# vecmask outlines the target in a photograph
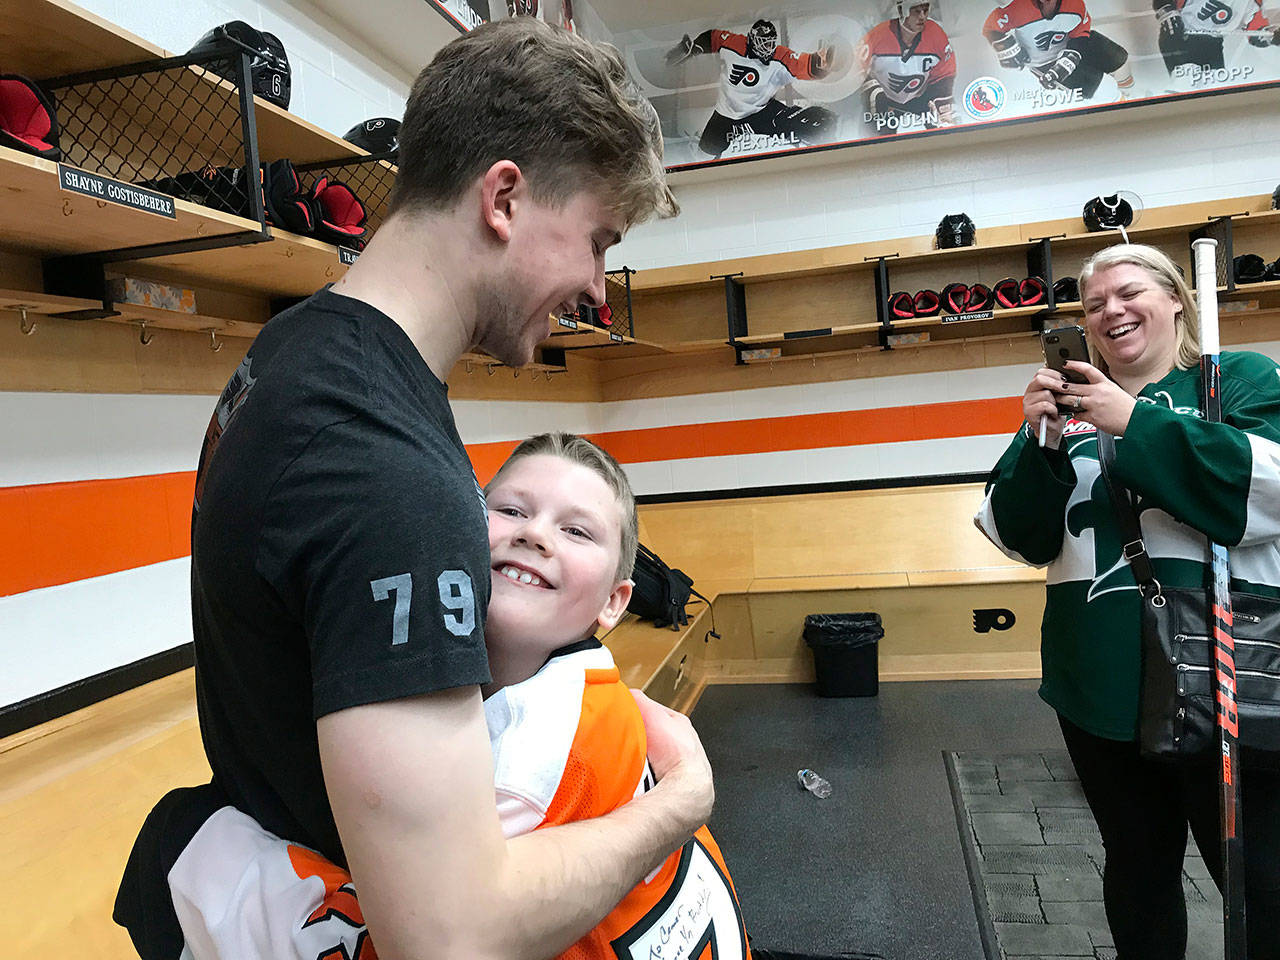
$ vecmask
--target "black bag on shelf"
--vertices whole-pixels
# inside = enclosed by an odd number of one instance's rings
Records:
[[[710,605],[706,598],[693,589],[693,580],[681,570],[671,568],[656,555],[642,544],[638,544],[635,567],[632,576],[634,586],[632,596],[627,609],[641,618],[653,620],[655,627],[671,627],[674,631],[688,624],[689,618],[685,608],[693,595]]]
[[[20,150],[51,161],[58,161],[62,155],[59,146],[59,127],[51,100],[45,92],[32,80],[18,74],[0,74],[0,145]]]

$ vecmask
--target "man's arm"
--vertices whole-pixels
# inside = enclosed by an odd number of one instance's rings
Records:
[[[603,818],[542,830],[509,840],[503,839],[495,809],[491,755],[478,688],[468,687],[338,711],[320,718],[317,729],[326,787],[371,936],[382,960],[453,958],[506,960],[553,957],[591,929],[644,877],[706,821],[713,797],[709,767],[696,736],[685,717],[642,699],[652,764],[660,779],[656,788]]]

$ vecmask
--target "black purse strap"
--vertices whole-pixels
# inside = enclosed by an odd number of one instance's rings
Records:
[[[1115,444],[1113,436],[1100,429],[1096,432],[1101,473],[1124,544],[1122,549],[1144,596],[1153,585],[1158,595],[1161,589],[1159,583],[1155,578],[1151,559],[1146,549],[1132,493],[1115,479],[1111,472],[1115,457]]]

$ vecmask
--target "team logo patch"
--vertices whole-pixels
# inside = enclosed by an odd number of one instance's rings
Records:
[[[752,67],[739,64],[733,64],[730,71],[729,82],[734,85],[753,86],[759,82],[760,76],[758,70]]]
[[[1223,25],[1229,22],[1234,15],[1231,7],[1216,0],[1208,0],[1200,9],[1196,15],[1199,20],[1210,20],[1217,25]]]
[[[918,88],[922,86],[923,80],[921,76],[908,76],[893,74],[889,74],[888,79],[888,85],[894,93],[914,93]]]
[[[973,119],[984,120],[993,118],[999,114],[1006,101],[1006,92],[1003,83],[994,77],[980,77],[970,83],[966,88],[963,100],[964,109]]]
[[[1053,47],[1066,41],[1067,34],[1060,31],[1045,31],[1036,35],[1034,42],[1037,48],[1042,51],[1046,51]]]

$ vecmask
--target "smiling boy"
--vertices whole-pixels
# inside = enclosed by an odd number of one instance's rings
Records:
[[[506,837],[608,814],[654,787],[641,715],[609,652],[594,636],[612,629],[627,610],[637,538],[635,501],[624,473],[612,457],[582,437],[547,433],[522,442],[486,488],[493,584],[485,635],[493,681],[484,686],[484,710],[494,761],[494,797]],[[188,948],[197,960],[263,960],[282,957],[375,957],[350,876],[314,852],[279,839],[231,807],[210,818],[178,860],[169,878]],[[621,900],[603,921],[561,955],[561,960],[610,960],[667,956],[745,960],[750,956],[736,896],[718,848],[705,826]]]

